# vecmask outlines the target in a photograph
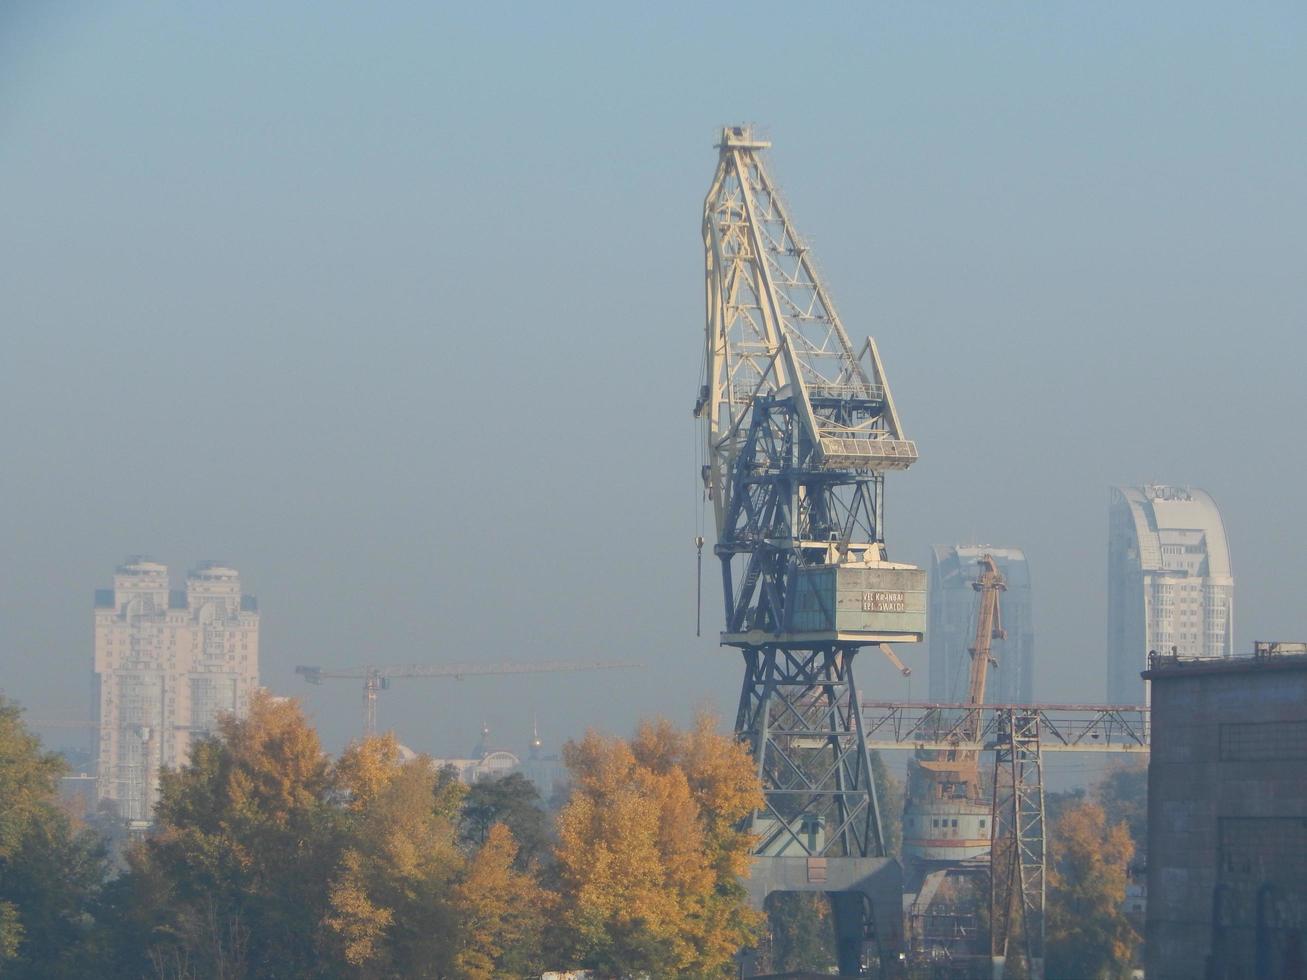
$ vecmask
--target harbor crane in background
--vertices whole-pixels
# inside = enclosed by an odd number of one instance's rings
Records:
[[[993,557],[987,553],[978,560],[979,572],[972,586],[978,594],[974,640],[968,649],[969,664],[966,706],[957,719],[958,743],[944,750],[920,749],[909,762],[905,805],[903,854],[907,864],[907,892],[916,896],[914,907],[924,916],[934,895],[949,874],[982,875],[989,870],[991,802],[980,777],[980,751],[973,747],[981,731],[981,708],[985,699],[988,670],[994,663],[992,643],[1007,637],[1002,625],[1000,596],[1007,586]],[[909,921],[914,940],[920,931],[914,921]]]
[[[311,684],[320,685],[327,679],[363,680],[364,702],[364,732],[369,738],[377,733],[377,700],[379,692],[389,688],[391,679],[429,677],[451,677],[457,680],[471,676],[549,673],[578,671],[641,668],[641,663],[604,661],[597,662],[543,661],[538,663],[469,663],[442,665],[409,664],[403,665],[367,665],[339,668],[329,668],[317,666],[296,666],[295,671]]]
[[[870,336],[856,349],[764,165],[762,152],[770,146],[746,126],[724,127],[703,215],[706,299],[705,374],[694,409],[705,437],[702,481],[715,518],[724,602],[722,645],[739,649],[745,669],[734,731],[750,749],[763,781],[764,803],[748,823],[757,840],[747,889],[758,908],[772,891],[826,892],[831,905],[841,974],[864,974],[864,953],[873,946],[884,977],[902,972],[902,871],[886,850],[852,668],[862,647],[921,640],[925,623],[925,572],[887,559],[884,530],[884,474],[909,467],[918,458],[915,444],[905,437],[876,344]]]
[[[1000,599],[1006,585],[993,555],[984,554],[973,587],[979,594],[966,700],[963,704],[863,703],[864,727],[872,750],[913,748],[904,818],[904,856],[908,863],[907,912],[911,959],[934,967],[938,976],[972,976],[987,951],[990,976],[999,980],[1007,974],[1009,957],[1021,958],[1030,980],[1042,980],[1045,942],[1046,838],[1043,778],[1043,752],[1107,752],[1148,753],[1148,712],[1146,707],[1090,705],[985,705],[987,670],[998,663],[991,654],[993,640],[1004,640]],[[979,912],[984,901],[974,892],[970,901],[931,904],[950,875],[987,885],[989,931],[988,950],[984,950]],[[980,752],[994,752],[993,786],[982,785]]]
[[[1013,974],[1007,962],[1014,952],[1024,959],[1030,980],[1042,979],[1044,941],[1045,821],[1043,786],[1043,756],[1048,753],[1112,753],[1147,757],[1150,743],[1150,718],[1147,706],[1078,704],[983,704],[863,701],[863,724],[869,750],[952,751],[994,752],[994,780],[987,860],[962,859],[949,869],[965,873],[987,865],[1000,882],[989,889],[991,977],[999,978]],[[907,909],[913,928],[912,958],[936,966],[936,976],[974,976],[977,972],[966,961],[977,956],[981,908],[930,908],[930,896],[924,887]]]

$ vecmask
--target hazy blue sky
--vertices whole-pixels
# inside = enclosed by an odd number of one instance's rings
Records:
[[[632,711],[686,716],[697,701],[734,713],[739,658],[693,635],[693,540],[698,497],[692,416],[702,333],[701,203],[715,164],[715,127],[753,120],[776,142],[771,163],[853,333],[876,335],[920,464],[887,482],[891,556],[923,562],[932,543],[962,540],[1024,546],[1033,565],[1039,697],[1079,701],[1103,698],[1107,487],[1148,480],[1204,486],[1223,508],[1235,563],[1237,640],[1307,637],[1303,592],[1307,469],[1302,432],[1307,282],[1307,20],[1303,4],[1104,3],[775,5],[317,4],[5,4],[0,19],[0,687],[47,715],[85,712],[89,697],[91,597],[128,553],[146,552],[182,571],[203,557],[229,560],[263,602],[263,676],[274,691],[303,695],[333,746],[359,728],[359,691],[351,684],[304,690],[293,665],[566,657],[638,658],[644,674],[399,684],[383,696],[381,716],[419,749],[465,751],[482,719],[519,747],[535,710],[551,742],[592,724],[625,731]],[[868,696],[906,697],[908,684],[868,653],[861,679]],[[704,603],[715,634],[721,601],[710,569]],[[910,693],[925,696],[925,651],[902,651],[919,669]]]

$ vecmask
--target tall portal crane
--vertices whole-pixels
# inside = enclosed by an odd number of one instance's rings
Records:
[[[765,804],[749,821],[758,841],[748,888],[758,904],[773,890],[830,893],[842,974],[860,974],[865,941],[875,940],[884,972],[897,972],[901,942],[901,875],[897,863],[887,857],[852,667],[863,646],[920,640],[925,628],[925,572],[887,559],[884,536],[883,482],[886,471],[906,469],[917,457],[917,448],[904,434],[876,345],[870,336],[856,349],[762,161],[768,144],[743,126],[724,128],[703,216],[706,287],[705,377],[695,407],[706,441],[705,490],[714,511],[726,618],[720,642],[740,649],[745,667],[735,731],[749,745],[764,783]]]
[[[989,891],[989,954],[993,977],[1002,978],[1015,941],[1032,980],[1042,980],[1044,933],[1045,875],[1042,757],[1038,706],[1013,706],[995,721],[991,710],[987,722],[984,702],[992,642],[1007,638],[1002,625],[1000,597],[1006,586],[993,555],[985,554],[978,561],[980,572],[972,587],[978,592],[975,639],[971,647],[967,698],[959,720],[948,721],[950,745],[942,750],[919,748],[910,765],[904,821],[904,853],[909,862],[910,890],[916,894],[909,910],[915,948],[931,956],[935,942],[950,944],[968,932],[957,924],[939,929],[954,916],[931,910],[931,900],[948,875],[970,876],[973,882],[987,874]],[[980,777],[978,746],[987,727],[994,727],[995,770],[991,797],[987,796]],[[934,927],[935,939],[926,935],[928,922]],[[959,713],[935,709],[936,716]]]
[[[437,665],[412,664],[379,666],[369,665],[341,668],[327,668],[316,666],[297,666],[295,671],[311,684],[320,685],[327,679],[363,680],[365,735],[370,737],[376,734],[377,699],[379,691],[389,689],[391,678],[452,677],[458,680],[468,676],[564,672],[591,670],[639,668],[641,664],[629,662],[592,662],[546,661],[538,663],[488,663]]]

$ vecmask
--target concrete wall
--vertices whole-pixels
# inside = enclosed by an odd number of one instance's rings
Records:
[[[1307,656],[1165,666],[1146,673],[1152,684],[1152,740],[1149,779],[1146,975],[1152,980],[1289,976],[1307,949],[1307,711]]]

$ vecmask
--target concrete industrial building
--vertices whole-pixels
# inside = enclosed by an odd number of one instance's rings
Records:
[[[1007,585],[1001,601],[1002,623],[1007,632],[1006,639],[994,641],[993,655],[999,666],[988,674],[985,701],[994,704],[1033,703],[1034,634],[1029,566],[1023,550],[1016,548],[936,545],[932,550],[929,577],[929,607],[927,635],[929,642],[929,698],[935,702],[959,702],[967,700],[970,659],[968,651],[974,639],[977,594],[973,587],[978,575],[978,561],[984,554],[992,555]]]
[[[1152,709],[1148,804],[1148,896],[1146,916],[1146,975],[1152,980],[1168,980],[1302,977],[1307,953],[1307,643],[1257,643],[1253,656],[1218,660],[1156,655],[1146,676],[1151,683]]]
[[[143,559],[134,559],[116,568],[112,589],[96,590],[94,616],[94,664],[98,770],[97,799],[112,802],[121,818],[137,826],[148,822],[157,796],[159,768],[185,764],[193,737],[212,731],[221,712],[243,713],[258,685],[259,615],[255,598],[242,594],[238,572],[218,563],[203,563],[188,574],[184,590],[171,590],[167,566]]]
[[[1183,487],[1151,485],[1113,488],[1109,514],[1108,573],[1108,702],[1119,704],[1146,704],[1148,693],[1141,677],[1149,651],[1174,652],[1183,658],[1223,658],[1233,654],[1233,581],[1228,543],[1220,513],[1210,495],[1200,490]]]

